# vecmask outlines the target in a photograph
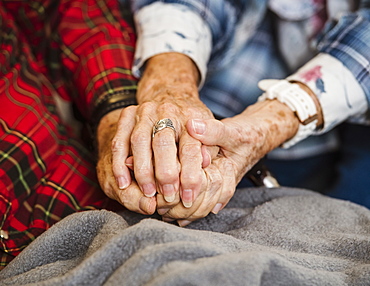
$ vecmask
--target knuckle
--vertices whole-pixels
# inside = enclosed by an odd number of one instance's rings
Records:
[[[131,205],[134,199],[134,196],[132,196],[131,192],[124,190],[122,190],[119,195],[120,196],[118,196],[121,203],[122,204],[127,207],[129,207],[129,205]]]
[[[112,199],[117,200],[117,195],[111,182],[107,180],[99,183],[103,191],[108,197]]]
[[[125,122],[125,118],[127,117],[131,117],[132,115],[136,114],[137,105],[136,107],[136,105],[133,105],[126,107],[121,111],[120,118],[121,119],[120,123],[124,123]]]
[[[150,111],[156,109],[157,107],[157,103],[149,101],[145,101],[147,102],[144,102],[140,104],[140,108],[142,111],[146,111],[146,110]]]
[[[157,176],[158,181],[162,182],[164,181],[168,182],[173,181],[177,179],[179,175],[178,171],[173,168],[165,168],[156,173],[156,178]]]
[[[112,152],[118,152],[125,148],[125,145],[123,141],[116,137],[114,137],[111,143],[111,148]]]
[[[167,134],[165,133],[160,132],[155,135],[155,139],[152,143],[154,148],[156,148],[161,149],[175,146],[175,142],[173,136],[172,137],[164,136]]]
[[[222,186],[222,179],[221,179],[218,177],[217,177],[211,182],[212,186],[212,189],[216,191],[217,190],[221,188]]]
[[[185,210],[181,207],[174,207],[166,213],[166,217],[174,219],[184,219],[188,218],[191,214],[192,213],[188,210],[187,209]]]
[[[185,172],[181,174],[181,181],[185,183],[184,184],[186,183],[187,186],[196,186],[200,185],[202,181],[202,177],[200,172]]]
[[[123,165],[118,163],[114,161],[113,160],[112,166],[112,170],[114,175],[117,176],[123,175],[124,171],[124,169]]]
[[[130,114],[136,112],[137,106],[138,105],[132,105],[125,107],[122,112],[124,114]]]
[[[211,177],[210,175],[210,182],[217,187],[220,187],[222,183],[223,179],[220,173],[218,171],[217,173],[213,173]]]
[[[225,190],[224,188],[223,195],[224,199],[228,201],[233,195],[234,194],[234,190],[232,188],[228,187],[227,186]]]
[[[147,164],[143,164],[138,166],[135,165],[135,175],[138,181],[142,181],[144,179],[148,180],[148,178],[151,178],[153,174],[152,174],[150,166],[147,165]]]
[[[211,116],[211,112],[206,109],[199,109],[199,107],[188,107],[187,110],[187,114],[192,114],[190,115],[194,118],[204,118],[205,116],[204,112],[207,111],[207,116]]]
[[[158,109],[161,113],[162,112],[169,113],[173,113],[177,114],[179,112],[179,108],[176,104],[167,102],[163,103],[158,107]]]
[[[142,132],[133,132],[130,140],[133,147],[136,146],[141,146],[149,144],[150,138],[151,137]]]
[[[181,156],[185,157],[186,158],[191,158],[200,157],[201,155],[201,148],[200,144],[196,143],[185,143],[181,148],[180,152]]]

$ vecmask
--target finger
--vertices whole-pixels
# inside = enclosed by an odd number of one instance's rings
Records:
[[[144,214],[153,214],[156,208],[156,200],[154,197],[150,198],[145,197],[137,185],[135,181],[132,181],[130,185],[126,189],[122,189],[118,188],[118,186],[109,163],[106,158],[102,158],[98,163],[97,169],[99,182],[105,194],[109,197],[117,201],[123,205],[128,209],[132,211]]]
[[[201,188],[203,171],[202,166],[205,156],[203,155],[204,149],[202,152],[202,145],[200,141],[193,138],[186,133],[185,133],[180,137],[179,144],[179,158],[181,165],[181,173],[180,177],[181,185],[181,199],[183,204],[186,208],[190,208],[192,206],[193,202],[198,196]]]
[[[225,207],[235,193],[237,183],[236,182],[234,172],[232,165],[227,163],[227,159],[223,158],[219,158],[214,161],[214,163],[218,170],[223,170],[222,177],[220,181],[219,180],[220,186],[220,194],[218,199],[214,207],[211,211],[212,213],[216,214]],[[207,169],[206,173],[208,174],[210,173]],[[212,174],[215,176],[215,173]]]
[[[172,208],[165,213],[162,217],[170,218],[178,220],[184,220],[188,219],[193,220],[206,216],[212,209],[215,203],[217,202],[219,197],[216,192],[220,184],[215,176],[211,178],[207,177],[205,172],[203,171],[201,188],[202,190],[197,198],[193,203],[193,205],[189,208],[184,207],[181,203]],[[213,200],[216,202],[214,203],[209,204]],[[211,165],[212,170],[216,168]],[[216,177],[220,179],[220,176]]]
[[[205,168],[209,166],[211,163],[213,161],[211,160],[216,158],[219,152],[219,147],[217,146],[210,146],[202,145],[202,156],[203,158],[202,167]]]
[[[218,169],[215,166],[211,165],[205,171],[207,178],[207,189],[200,205],[192,214],[185,219],[178,220],[178,225],[183,226],[187,225],[191,222],[207,216],[210,212],[219,211],[218,208],[222,206],[217,204],[220,204],[220,197],[222,193],[222,185],[223,187],[222,181],[223,179]]]
[[[157,193],[156,197],[157,203],[157,211],[159,215],[165,215],[168,211],[174,207],[179,204],[181,204],[180,199],[180,195],[178,191],[176,194],[176,197],[174,201],[170,203],[166,201],[161,193]]]
[[[143,104],[144,108],[137,117],[137,123],[132,133],[131,138],[131,148],[134,159],[135,160],[134,169],[135,178],[140,188],[145,196],[149,197],[153,197],[157,192],[156,187],[152,159],[153,161],[152,146],[151,147],[152,139],[151,137],[153,124],[152,115],[151,115],[154,111],[154,107],[150,105]]]
[[[175,218],[180,226],[185,226],[194,221],[204,217],[208,215],[213,210],[218,208],[217,204],[219,203],[222,189],[222,177],[217,167],[210,165],[210,167],[206,169],[205,173],[207,176],[205,177],[206,185],[206,191],[202,192],[198,199],[193,203],[198,207],[189,209],[187,212],[178,207],[170,210],[164,215],[166,217]],[[205,183],[203,181],[203,188]]]
[[[211,164],[212,158],[210,152],[210,150],[209,152],[207,146],[203,145],[201,147],[201,152],[203,160],[202,163],[202,168],[206,168],[207,167]]]
[[[162,215],[164,214],[171,208],[180,202],[180,199],[179,194],[177,191],[175,199],[171,202],[168,202],[166,201],[161,193],[157,193],[156,197],[157,199],[157,210],[158,214]],[[129,169],[132,170],[134,169],[134,161],[133,156],[131,156],[127,158],[126,163],[126,167],[127,165]]]
[[[134,169],[134,160],[133,156],[131,156],[127,158],[125,162],[125,164],[129,169],[133,171]]]
[[[203,200],[204,193],[201,193],[196,201],[194,201],[192,206],[189,208],[184,207],[184,205],[180,202],[176,205],[166,211],[166,212],[161,214],[163,218],[168,219],[178,220],[179,219],[187,219],[187,218],[192,216],[192,215],[200,206]]]
[[[153,214],[156,209],[156,197],[145,197],[135,181],[133,181],[129,187],[123,190],[119,189],[118,188],[116,192],[117,200],[128,209],[135,212],[143,214]]]
[[[170,128],[166,128],[161,130],[155,134],[152,140],[153,153],[154,157],[155,175],[159,189],[165,200],[169,203],[174,202],[179,188],[179,182],[180,166],[177,155],[177,150],[175,132]]]
[[[188,133],[194,138],[200,140],[203,144],[211,146],[223,146],[229,142],[230,138],[227,133],[227,130],[223,122],[215,119],[204,120],[198,119],[193,119],[188,121],[186,125]]]
[[[127,188],[131,182],[131,178],[130,173],[127,167],[124,163],[129,153],[130,143],[130,136],[135,124],[135,120],[136,106],[131,106],[124,109],[121,113],[120,118],[117,123],[117,130],[112,142],[111,148],[112,152],[112,168],[114,176],[117,181],[117,186],[121,189]]]

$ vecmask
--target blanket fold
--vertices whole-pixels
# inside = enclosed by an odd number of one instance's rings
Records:
[[[88,211],[70,215],[52,227],[33,242],[5,268],[0,273],[0,285],[270,285],[370,285],[370,210],[349,202],[333,199],[305,190],[286,188],[269,189],[261,188],[239,189],[226,208],[217,215],[212,214],[184,228],[158,220],[156,216],[148,217],[126,211],[119,214],[107,211]]]

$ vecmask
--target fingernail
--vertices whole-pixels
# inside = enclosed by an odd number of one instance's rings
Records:
[[[164,198],[166,201],[166,202],[170,203],[174,201],[175,199],[175,194],[174,194],[170,196],[164,196]]]
[[[173,222],[175,219],[164,217],[162,217],[162,220],[166,222]]]
[[[126,166],[133,166],[133,162],[134,164],[133,160],[133,156],[131,156],[127,158],[125,162]]]
[[[191,207],[193,203],[192,201],[193,197],[193,193],[192,189],[184,189],[182,192],[182,202],[184,206],[184,207],[189,208]]]
[[[215,214],[219,214],[218,213],[221,209],[223,205],[222,203],[217,203],[211,212]]]
[[[128,179],[127,181],[125,177],[118,177],[117,180],[118,185],[119,189],[124,189],[128,187]]]
[[[169,211],[169,208],[160,208],[162,209],[157,209],[157,211],[159,215],[163,215]]]
[[[180,227],[184,227],[190,224],[192,221],[186,220],[178,220],[177,223],[178,223]]]
[[[201,135],[202,133],[203,135],[206,129],[206,126],[204,122],[204,121],[196,119],[193,119],[192,122],[192,126],[195,132],[196,133]]]
[[[162,186],[163,194],[165,200],[170,203],[174,201],[175,199],[175,189],[173,185],[171,184],[166,184]]]
[[[134,169],[133,165],[126,164],[127,167],[132,171],[134,171]]]
[[[143,192],[146,197],[152,197],[154,196],[156,192],[156,188],[155,188],[154,184],[146,184],[142,186],[142,188]]]

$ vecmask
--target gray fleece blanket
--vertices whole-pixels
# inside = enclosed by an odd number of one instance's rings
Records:
[[[272,189],[252,188],[238,190],[228,206],[217,215],[211,215],[184,228],[140,215],[127,212],[120,214],[107,211],[89,211],[71,215],[55,225],[32,243],[0,273],[0,285],[221,285],[370,285],[370,210],[349,202],[333,199],[305,190],[282,188]]]

